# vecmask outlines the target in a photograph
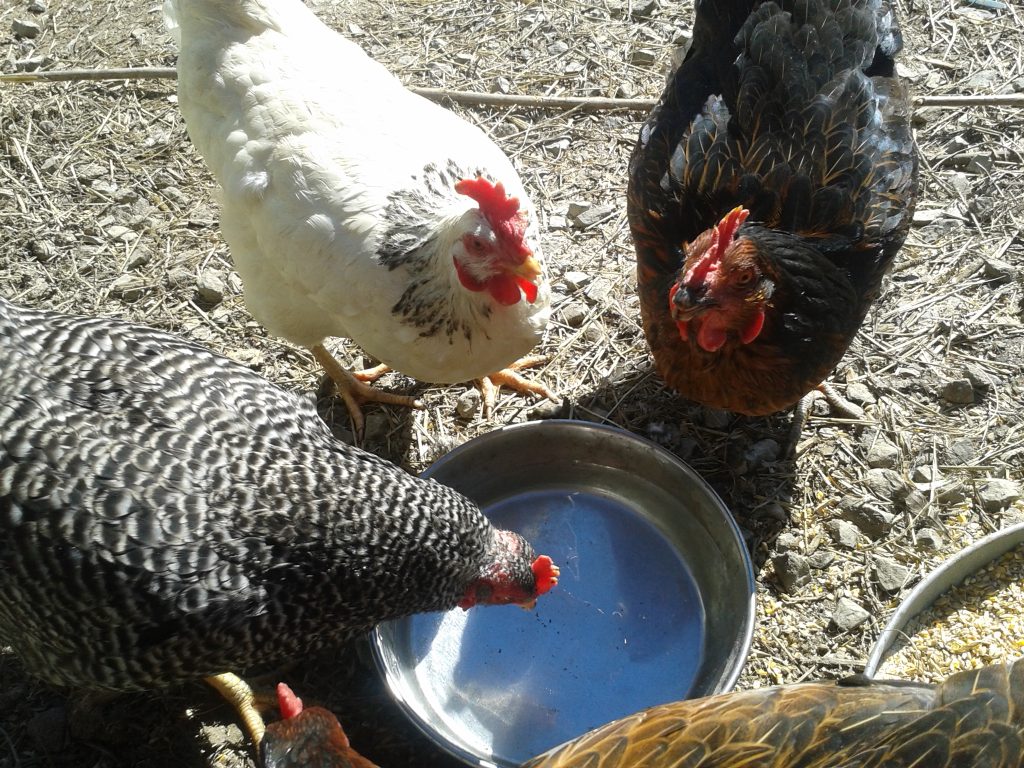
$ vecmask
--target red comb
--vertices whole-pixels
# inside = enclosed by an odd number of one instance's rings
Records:
[[[697,261],[685,274],[682,282],[687,285],[699,284],[708,279],[709,274],[718,268],[721,258],[732,241],[738,228],[748,217],[750,212],[741,206],[737,206],[724,216],[718,224],[702,233],[690,246],[701,253]],[[703,245],[702,239],[708,239],[707,246]]]
[[[493,223],[511,219],[519,211],[520,205],[518,198],[506,195],[502,182],[493,183],[482,177],[474,179],[462,179],[455,184],[455,189],[458,193],[467,195],[477,203],[485,216]]]
[[[560,569],[554,564],[550,557],[543,555],[539,555],[530,566],[535,577],[536,591],[536,595],[542,595],[546,593],[553,587],[557,585],[560,573]]]
[[[749,216],[750,211],[741,206],[737,206],[728,213],[719,223],[715,229],[718,235],[715,244],[720,258],[723,255],[725,250],[732,241],[738,228],[744,223]]]
[[[278,683],[277,688],[278,704],[281,715],[283,719],[288,719],[299,715],[303,710],[303,703],[285,683]]]

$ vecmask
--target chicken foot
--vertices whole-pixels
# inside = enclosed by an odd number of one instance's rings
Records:
[[[354,374],[342,367],[322,344],[311,347],[311,352],[334,382],[338,392],[347,406],[357,440],[362,442],[365,422],[360,405],[367,402],[374,402],[418,408],[423,408],[422,402],[414,397],[400,395],[376,389],[363,382],[374,381],[388,371],[388,367],[382,365]]]
[[[810,414],[811,407],[816,399],[820,396],[824,396],[826,400],[833,409],[843,416],[853,419],[862,419],[866,416],[862,408],[842,397],[830,383],[823,382],[808,392],[797,404],[794,411],[793,422],[789,433],[787,454],[791,456],[795,455],[797,443]]]
[[[223,673],[218,675],[205,678],[205,681],[221,694],[237,711],[257,750],[261,744],[265,731],[265,724],[262,716],[257,709],[255,697],[251,688],[244,680],[232,673]]]
[[[493,409],[500,387],[504,385],[518,392],[540,395],[556,403],[561,402],[557,395],[543,383],[530,381],[518,373],[521,370],[535,366],[547,361],[547,356],[537,355],[525,357],[511,364],[506,368],[477,380],[477,384],[481,391],[483,402],[482,414],[484,418],[488,417]]]

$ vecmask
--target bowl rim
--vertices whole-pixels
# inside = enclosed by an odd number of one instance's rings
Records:
[[[905,627],[934,603],[936,599],[969,576],[1024,542],[1024,523],[1018,523],[991,533],[969,545],[942,562],[925,576],[909,594],[903,599],[876,641],[865,665],[864,675],[873,678],[886,659],[893,642],[902,634]]]
[[[709,483],[687,463],[663,446],[643,436],[617,426],[574,419],[546,419],[500,426],[470,439],[442,455],[419,474],[421,478],[430,478],[449,461],[469,450],[478,450],[481,445],[499,439],[512,431],[574,430],[604,432],[619,439],[633,440],[642,443],[658,452],[692,482],[702,488],[726,522],[744,566],[745,588],[747,597],[743,631],[735,639],[728,672],[719,683],[712,695],[728,692],[734,687],[748,659],[756,622],[756,579],[752,560],[738,524],[729,508]],[[500,758],[489,759],[452,742],[422,718],[418,708],[408,701],[392,682],[391,669],[385,662],[385,644],[378,624],[370,632],[370,644],[375,664],[389,693],[418,730],[444,751],[467,765],[477,768],[519,768],[514,764]]]

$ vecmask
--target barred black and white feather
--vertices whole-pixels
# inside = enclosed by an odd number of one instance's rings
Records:
[[[0,645],[9,645],[30,671],[52,683],[113,689],[145,688],[290,659],[336,642],[391,617],[455,607],[478,577],[498,565],[530,591],[533,550],[518,535],[495,530],[472,502],[441,484],[418,479],[377,457],[333,439],[310,401],[270,384],[250,370],[169,334],[112,319],[79,317],[20,308],[0,299]]]

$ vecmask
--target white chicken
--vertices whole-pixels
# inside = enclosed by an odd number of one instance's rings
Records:
[[[363,424],[359,404],[371,400],[417,406],[415,399],[378,391],[366,385],[390,367],[428,383],[451,383],[480,379],[486,416],[500,384],[557,399],[545,385],[529,382],[516,371],[539,360],[522,359],[541,339],[550,314],[550,292],[540,251],[537,215],[510,160],[479,128],[412,92],[353,43],[323,24],[300,0],[166,0],[167,25],[178,41],[178,98],[188,133],[222,188],[220,221],[251,312],[269,331],[311,351],[339,387],[358,432]],[[348,336],[384,365],[357,375],[346,371],[323,346],[327,336]]]

